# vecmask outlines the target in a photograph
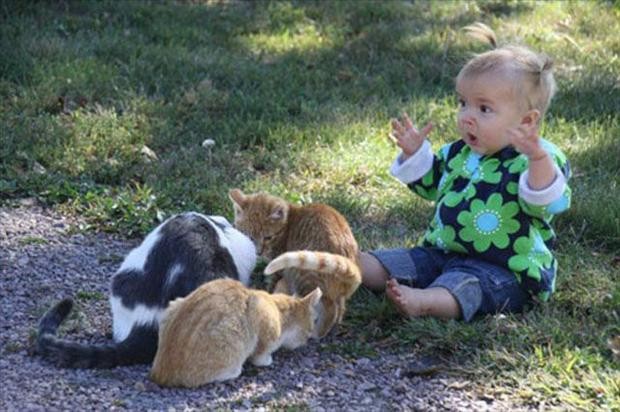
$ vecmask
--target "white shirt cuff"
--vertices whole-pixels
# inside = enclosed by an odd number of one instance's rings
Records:
[[[519,185],[519,196],[525,201],[530,204],[538,206],[545,206],[551,204],[562,196],[565,190],[566,184],[566,179],[565,177],[557,165],[555,165],[556,176],[552,184],[541,190],[537,190],[531,189],[528,183],[529,171],[528,169],[520,176]]]
[[[400,161],[400,153],[398,158],[394,160],[393,164],[391,165],[390,172],[392,175],[405,184],[408,184],[417,180],[424,176],[432,167],[434,158],[431,146],[427,139],[425,140],[421,147],[410,157],[402,163]]]

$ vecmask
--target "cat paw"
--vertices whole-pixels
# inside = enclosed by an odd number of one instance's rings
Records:
[[[252,359],[252,362],[255,366],[262,367],[270,366],[272,364],[273,360],[271,355],[260,355],[262,356],[257,356]]]

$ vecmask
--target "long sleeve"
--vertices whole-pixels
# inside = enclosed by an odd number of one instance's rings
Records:
[[[410,189],[425,199],[433,201],[437,199],[439,183],[445,167],[445,154],[448,150],[442,150],[436,155],[433,154],[430,143],[425,141],[418,151],[408,159],[403,162],[398,158],[394,161],[390,169],[391,174],[403,183],[407,185]]]
[[[527,169],[520,175],[519,182],[519,200],[520,206],[524,212],[534,217],[540,218],[545,221],[549,221],[556,215],[565,211],[570,207],[571,199],[571,190],[568,183],[571,173],[569,162],[563,154],[554,146],[550,144],[546,144],[545,149],[553,159],[555,164],[556,176],[552,184],[548,187],[541,190],[534,190],[529,187],[528,183],[528,176],[529,172]]]

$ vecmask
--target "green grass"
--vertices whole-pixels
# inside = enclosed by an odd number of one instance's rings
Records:
[[[346,326],[369,325],[358,334],[372,344],[395,336],[397,350],[440,353],[452,359],[454,372],[478,383],[481,393],[505,393],[519,405],[596,409],[620,409],[619,366],[606,346],[607,338],[620,334],[620,287],[618,253],[620,246],[620,102],[618,98],[620,10],[617,2],[594,1],[528,2],[490,0],[471,2],[345,1],[201,2],[130,2],[96,1],[40,2],[0,0],[0,123],[0,204],[29,196],[88,218],[89,228],[139,237],[172,212],[193,209],[232,217],[228,189],[265,190],[296,202],[327,201],[348,217],[363,249],[413,244],[424,231],[432,206],[415,197],[389,176],[387,169],[396,152],[385,139],[390,118],[406,110],[420,123],[432,120],[436,127],[431,137],[434,147],[455,139],[455,103],[453,78],[470,53],[484,49],[463,36],[460,28],[475,21],[487,22],[506,41],[522,41],[555,57],[559,91],[543,126],[544,135],[562,148],[572,161],[573,207],[557,219],[560,269],[558,291],[550,303],[523,315],[485,318],[470,324],[424,320],[403,322],[383,298],[360,289],[346,319]],[[200,144],[208,138],[217,142],[209,154]]]
[[[98,291],[79,290],[76,294],[76,298],[81,301],[85,302],[92,301],[101,301],[106,299],[106,296],[102,293]]]
[[[23,246],[30,245],[37,245],[47,244],[49,240],[36,236],[28,236],[21,239],[19,239],[18,243]]]

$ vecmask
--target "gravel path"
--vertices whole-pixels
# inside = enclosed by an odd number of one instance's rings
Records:
[[[71,339],[94,342],[109,340],[111,327],[107,298],[109,280],[124,255],[137,243],[106,234],[71,234],[71,229],[81,221],[38,206],[32,202],[23,202],[18,208],[0,207],[0,411],[103,410],[259,410],[290,409],[321,411],[344,410],[350,411],[395,410],[517,410],[507,399],[495,399],[476,392],[471,384],[441,373],[428,377],[420,376],[406,377],[404,372],[415,359],[401,349],[400,353],[378,348],[379,356],[352,358],[330,348],[348,338],[334,336],[291,352],[282,350],[274,353],[274,365],[259,369],[246,365],[243,375],[234,381],[210,385],[194,390],[161,388],[148,380],[146,365],[105,370],[76,370],[58,369],[29,354],[29,341],[40,316],[53,303],[65,296],[77,297],[79,314],[70,320],[67,334]]]

